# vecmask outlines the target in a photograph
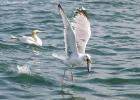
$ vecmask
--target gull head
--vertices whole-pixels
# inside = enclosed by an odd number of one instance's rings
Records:
[[[32,33],[32,38],[34,43],[33,44],[40,46],[42,46],[42,41],[38,36],[37,34],[43,31],[37,30],[33,30]]]
[[[86,63],[88,71],[89,73],[91,70],[91,56],[88,54],[84,54],[82,58],[82,60]]]

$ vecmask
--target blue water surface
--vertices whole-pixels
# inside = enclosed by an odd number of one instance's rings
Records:
[[[58,60],[52,57],[52,53],[64,53],[63,29],[63,25],[61,17],[58,11],[57,4],[58,0],[0,0],[0,99],[5,100],[140,100],[140,10],[140,0],[59,0],[63,7],[70,20],[72,20],[74,13],[75,9],[82,6],[86,8],[91,23],[92,35],[87,45],[86,52],[91,55],[93,63],[91,73],[88,73],[86,68],[80,68],[80,67],[73,69],[74,81],[70,80],[70,70],[66,71],[66,76],[62,87],[61,81],[63,74],[64,70],[67,66],[62,63]],[[31,45],[22,44],[14,41],[10,39],[11,35],[19,36],[22,35],[29,35],[33,29],[38,29],[46,32],[44,33],[40,33],[39,36],[43,41],[43,46],[39,47]],[[17,69],[17,65],[29,65],[32,74],[19,74]]]

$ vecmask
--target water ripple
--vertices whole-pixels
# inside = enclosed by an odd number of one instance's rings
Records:
[[[92,66],[92,70],[89,74],[85,67],[79,67],[72,69],[74,76],[74,80],[72,81],[69,79],[71,71],[68,71],[65,78],[63,87],[60,81],[63,75],[64,69],[67,67],[56,59],[52,57],[52,53],[57,53],[64,54],[64,47],[63,24],[60,16],[58,12],[56,0],[49,1],[39,0],[21,0],[20,2],[17,0],[5,0],[0,3],[0,50],[0,88],[1,92],[0,97],[2,99],[23,100],[27,99],[32,100],[38,99],[39,100],[49,99],[50,100],[92,100],[90,99],[99,100],[134,100],[132,99],[139,100],[140,96],[139,94],[140,74],[139,62],[140,58],[140,48],[139,44],[140,42],[139,27],[140,21],[139,14],[140,16],[139,8],[140,10],[139,0],[116,0],[118,1],[110,0],[90,0],[84,1],[76,0],[65,0],[61,1],[62,5],[64,8],[65,12],[71,20],[73,16],[73,10],[80,6],[84,6],[89,14],[90,22],[91,22],[92,34],[87,46],[86,52],[91,55],[93,62]],[[10,37],[12,35],[18,36],[25,35],[30,35],[33,29],[37,29],[45,31],[45,33],[38,34],[43,41],[43,47],[39,47],[31,45],[22,44],[11,40]],[[21,74],[17,73],[16,65],[25,65],[23,64],[29,65],[31,69],[31,74]]]

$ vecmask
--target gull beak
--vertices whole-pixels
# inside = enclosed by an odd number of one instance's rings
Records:
[[[37,34],[45,32],[46,31],[37,30],[35,33]]]
[[[39,31],[39,33],[46,33],[46,31]]]
[[[42,33],[42,31],[38,30],[37,33]]]
[[[89,73],[91,70],[91,60],[89,59],[85,60],[87,61],[87,67]]]

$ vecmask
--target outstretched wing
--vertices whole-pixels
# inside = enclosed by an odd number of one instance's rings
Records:
[[[83,7],[81,9],[77,9],[74,19],[73,28],[74,28],[74,32],[76,36],[76,41],[79,54],[80,53],[85,53],[85,49],[88,41],[91,35],[91,29],[90,24],[87,13]]]
[[[72,57],[70,56],[74,54],[75,56],[77,53],[77,49],[75,35],[71,25],[66,15],[65,14],[63,9],[60,4],[58,5],[59,11],[60,13],[63,21],[64,27],[64,35],[65,49],[67,56]]]

